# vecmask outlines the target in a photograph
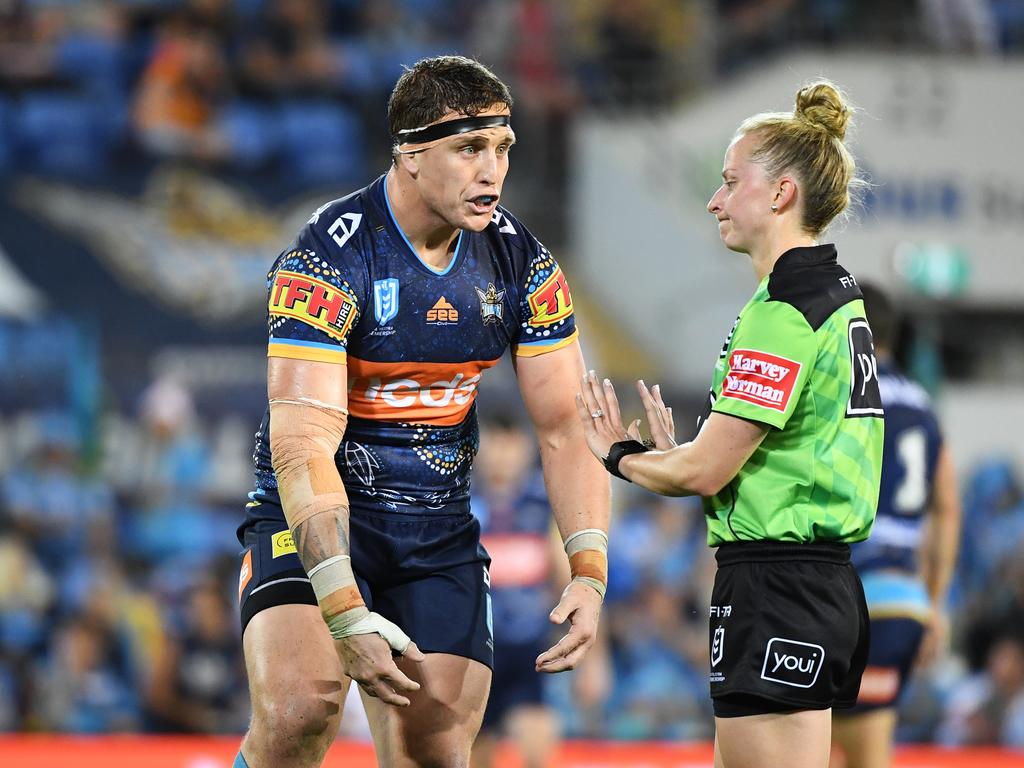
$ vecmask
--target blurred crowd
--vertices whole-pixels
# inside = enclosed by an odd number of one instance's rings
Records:
[[[249,425],[198,418],[190,392],[172,380],[158,380],[147,389],[132,413],[104,417],[97,446],[88,452],[76,420],[66,411],[32,410],[0,419],[3,472],[0,481],[0,731],[236,733],[245,729],[249,710],[235,603],[239,547],[234,535],[249,484],[245,463]],[[611,679],[583,707],[568,675],[546,679],[549,701],[570,736],[624,739],[709,739],[714,732],[707,692],[707,610],[714,565],[697,500],[657,498],[617,483],[617,510],[611,531],[610,576],[605,622]],[[983,744],[1024,745],[1024,494],[1014,466],[992,459],[964,476],[965,532],[951,602],[951,645],[934,664],[919,672],[903,706],[899,738],[952,745]],[[474,478],[474,496],[486,497],[488,472]],[[557,598],[556,584],[549,597],[535,607],[542,620]]]
[[[141,158],[176,159],[224,169],[282,171],[298,184],[328,184],[357,179],[366,171],[368,158],[385,159],[389,150],[383,106],[402,65],[436,53],[463,52],[479,56],[509,82],[518,101],[517,125],[532,138],[524,148],[555,183],[564,173],[564,137],[568,116],[586,108],[652,110],[671,105],[771,55],[801,47],[867,46],[994,56],[1024,49],[1024,12],[1016,0],[767,0],[489,0],[75,0],[6,0],[0,4],[0,172],[57,173],[91,180]]]

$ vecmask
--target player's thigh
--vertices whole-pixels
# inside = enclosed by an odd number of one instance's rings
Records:
[[[833,742],[841,748],[846,758],[846,768],[888,768],[891,762],[892,742],[897,720],[897,711],[893,708],[882,708],[851,715],[840,715],[833,718],[832,733]]]
[[[436,766],[467,766],[472,745],[481,724],[491,679],[491,670],[481,662],[452,654],[431,653],[420,664],[401,659],[396,660],[402,671],[421,684],[420,690],[410,695],[411,704],[407,707],[393,707],[361,692],[373,735],[379,764],[393,768]]]
[[[769,766],[785,766],[789,768],[827,768],[831,739],[831,711],[826,709],[764,714],[741,717],[716,718],[716,741],[723,768],[765,768]]]
[[[349,682],[343,672],[333,641],[317,607],[298,604],[287,604],[270,607],[259,612],[249,621],[243,636],[243,646],[252,703],[254,725],[289,729],[291,720],[301,720],[308,735],[315,735],[332,727],[340,717]]]

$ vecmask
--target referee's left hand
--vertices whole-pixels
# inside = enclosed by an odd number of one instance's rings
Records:
[[[549,615],[550,622],[561,625],[568,618],[570,622],[570,631],[551,648],[537,657],[534,669],[539,672],[554,673],[574,669],[595,641],[602,602],[602,598],[595,589],[579,581],[572,581],[565,589],[558,604]]]
[[[602,461],[607,457],[612,444],[631,438],[622,424],[619,406],[614,387],[608,379],[600,380],[592,369],[585,374],[582,381],[581,392],[576,395],[576,405],[588,446],[594,455]]]

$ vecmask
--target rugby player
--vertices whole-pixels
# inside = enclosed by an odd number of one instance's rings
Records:
[[[465,766],[484,712],[493,661],[487,554],[479,542],[479,524],[469,511],[469,470],[479,442],[474,402],[482,375],[511,348],[525,407],[537,434],[552,508],[572,566],[572,578],[550,616],[553,623],[572,622],[567,634],[535,659],[535,670],[550,673],[573,669],[593,642],[606,583],[609,480],[589,458],[572,397],[584,369],[569,290],[563,273],[548,250],[499,202],[514,137],[510,120],[512,99],[506,86],[481,64],[465,57],[445,56],[420,61],[399,78],[388,103],[393,162],[388,171],[362,190],[321,206],[268,272],[269,341],[268,406],[255,446],[256,483],[239,536],[244,548],[239,593],[253,716],[235,765],[253,768],[317,767],[334,737],[350,677],[359,685],[382,766]]]
[[[624,430],[613,386],[588,373],[576,406],[591,449],[610,471],[663,495],[702,495],[710,545],[717,548],[718,567],[710,607],[710,686],[716,721],[715,765],[730,768],[824,768],[829,763],[831,708],[854,705],[867,655],[868,617],[861,584],[850,561],[849,544],[868,537],[877,504],[884,426],[871,334],[857,280],[837,262],[835,245],[817,243],[823,230],[846,206],[856,167],[843,142],[851,111],[834,85],[820,81],[798,91],[794,114],[759,114],[742,123],[725,155],[723,183],[708,203],[726,247],[749,256],[760,283],[731,330],[715,366],[706,416],[694,441],[676,445],[670,415],[658,391],[638,384],[656,451],[641,443],[636,425]]]
[[[885,432],[880,493],[876,519],[870,539],[852,547],[852,558],[864,585],[870,618],[870,646],[868,660],[856,706],[850,711],[833,715],[833,742],[844,751],[846,768],[887,768],[891,763],[898,704],[913,667],[930,663],[944,643],[948,625],[945,604],[957,556],[961,519],[961,508],[953,463],[925,389],[900,373],[891,356],[897,318],[889,298],[877,287],[861,284],[865,305],[874,335],[881,397],[885,412]]]

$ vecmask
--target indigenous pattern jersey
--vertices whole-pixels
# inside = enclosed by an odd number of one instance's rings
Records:
[[[748,540],[853,542],[865,539],[870,532],[878,496],[883,437],[883,421],[872,338],[855,278],[837,263],[834,245],[792,249],[783,254],[740,314],[716,363],[707,414],[718,412],[766,424],[770,431],[738,474],[718,495],[704,499],[709,545]]]
[[[349,422],[335,460],[353,508],[415,514],[454,514],[468,512],[470,468],[478,443],[474,402],[482,376],[510,347],[517,356],[535,356],[569,345],[577,338],[571,296],[564,275],[550,253],[509,213],[498,207],[485,231],[460,233],[450,265],[444,272],[436,272],[423,263],[393,218],[383,175],[367,188],[317,209],[292,245],[277,260],[268,276],[269,356],[347,364]],[[270,453],[268,408],[256,437],[254,456],[257,489],[250,494],[247,524],[263,519],[283,520]]]
[[[879,366],[879,386],[885,413],[885,431],[880,493],[876,519],[869,539],[851,548],[852,560],[862,578],[872,618],[906,616],[921,618],[928,616],[929,600],[925,587],[918,574],[918,554],[943,439],[928,396],[922,387],[888,366]]]
[[[551,599],[552,514],[541,475],[532,474],[518,492],[503,502],[485,495],[472,495],[472,508],[482,527],[481,540],[491,558],[489,570],[495,635],[504,643],[527,643],[545,639],[550,632],[549,612],[554,603]]]

